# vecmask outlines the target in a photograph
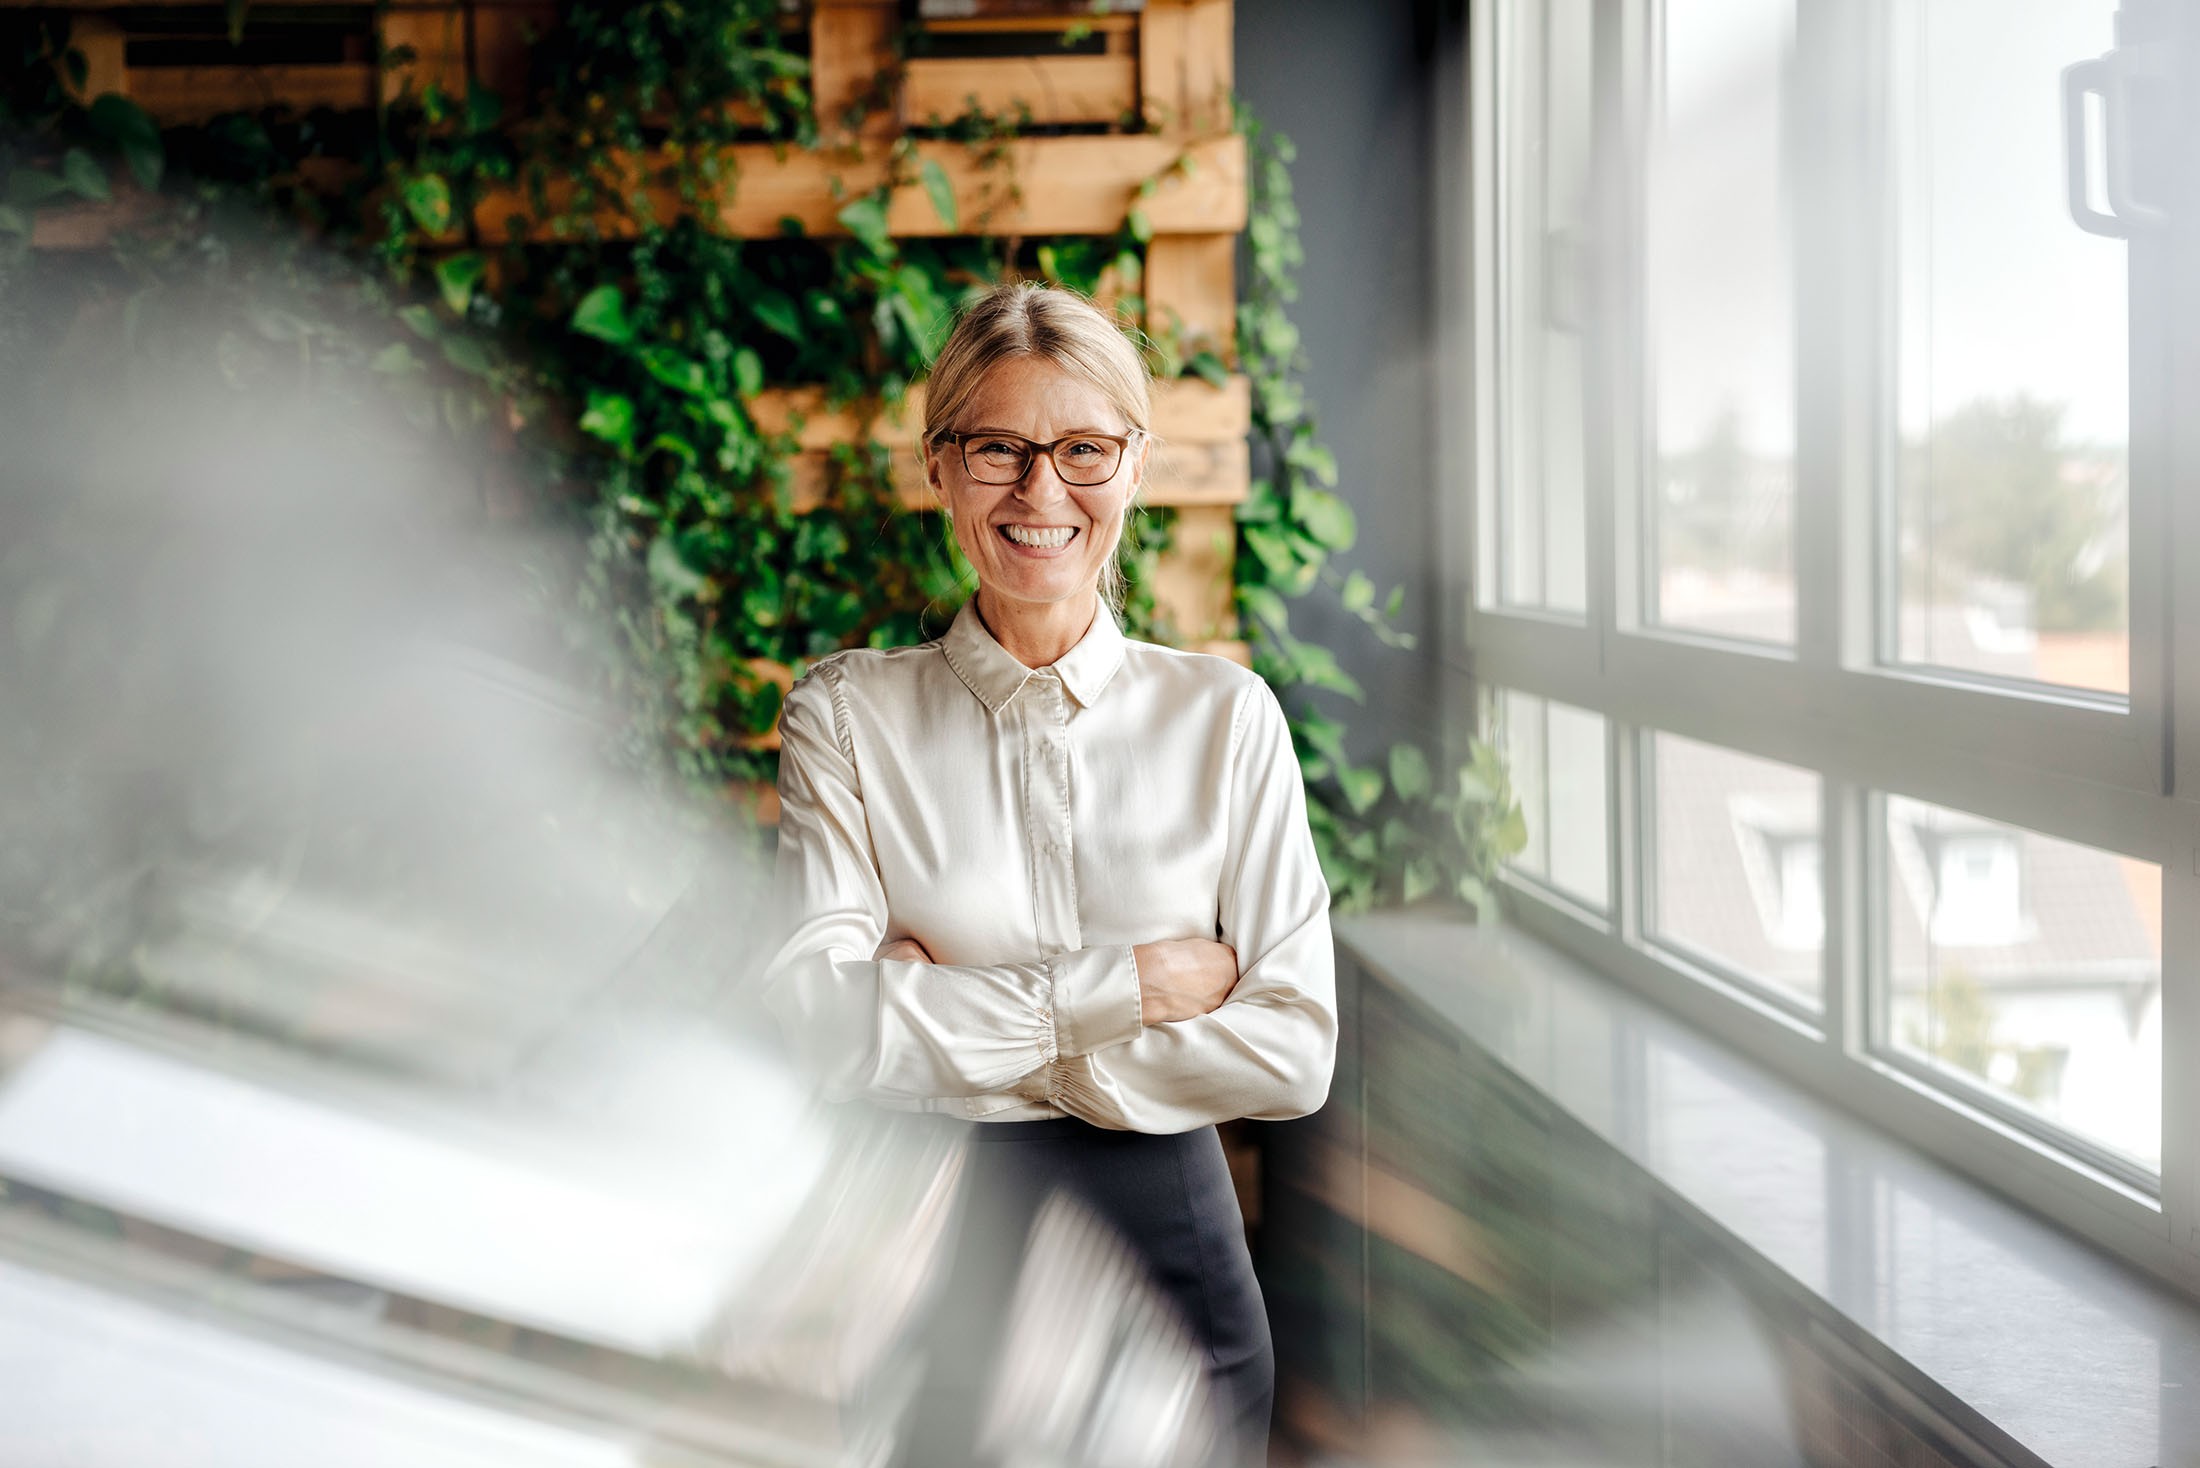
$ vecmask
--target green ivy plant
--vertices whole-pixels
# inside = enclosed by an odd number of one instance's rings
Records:
[[[1340,474],[1334,456],[1322,443],[1298,378],[1304,347],[1287,308],[1298,296],[1296,273],[1304,261],[1289,167],[1296,156],[1288,138],[1269,132],[1241,105],[1237,119],[1250,151],[1251,197],[1247,242],[1251,267],[1237,319],[1243,366],[1252,386],[1253,430],[1268,467],[1238,512],[1237,601],[1247,626],[1256,636],[1255,668],[1278,689],[1322,690],[1364,703],[1364,692],[1327,647],[1301,639],[1290,630],[1289,602],[1324,587],[1387,647],[1410,648],[1414,638],[1393,625],[1405,598],[1400,586],[1379,602],[1377,588],[1362,571],[1339,571],[1334,558],[1354,545],[1357,527],[1350,506],[1334,492]],[[1339,906],[1347,910],[1443,894],[1471,904],[1484,921],[1497,917],[1497,870],[1526,846],[1527,830],[1498,749],[1480,738],[1468,740],[1468,762],[1440,780],[1424,748],[1412,743],[1394,744],[1384,765],[1357,764],[1348,753],[1344,723],[1307,704],[1292,714],[1293,735],[1309,790],[1309,814],[1326,875]]]
[[[381,106],[365,131],[341,117],[263,112],[165,132],[121,97],[74,102],[84,67],[60,22],[39,16],[0,32],[23,58],[0,105],[0,272],[36,267],[27,245],[39,209],[107,197],[115,164],[177,205],[148,240],[118,236],[116,289],[141,304],[184,270],[204,270],[270,210],[289,214],[325,241],[359,248],[310,280],[293,264],[279,332],[339,339],[430,439],[491,456],[504,491],[521,512],[570,519],[590,549],[572,587],[576,652],[639,713],[625,747],[692,783],[715,788],[769,781],[780,676],[842,646],[904,644],[937,634],[972,582],[941,516],[901,506],[890,456],[876,444],[841,444],[798,483],[795,432],[759,423],[753,405],[768,383],[817,384],[829,409],[890,412],[924,374],[959,305],[1011,269],[1116,300],[1127,324],[1148,316],[1140,273],[1154,176],[1113,236],[1009,240],[958,218],[947,178],[902,138],[882,184],[841,196],[834,237],[727,238],[703,223],[739,183],[719,163],[737,138],[819,148],[804,59],[786,46],[778,0],[573,0],[532,50],[528,121],[514,127],[495,94],[422,85]],[[1236,332],[1266,470],[1238,512],[1237,601],[1261,674],[1280,689],[1362,696],[1331,651],[1291,632],[1289,603],[1321,589],[1394,648],[1403,595],[1337,566],[1356,529],[1298,381],[1304,350],[1288,313],[1300,263],[1288,144],[1240,111],[1253,162],[1248,276]],[[1343,907],[1448,894],[1494,915],[1495,871],[1526,839],[1499,757],[1477,741],[1466,766],[1440,778],[1420,747],[1399,745],[1379,767],[1349,758],[1343,723],[1307,705],[1292,717],[1325,871]],[[1152,563],[1176,534],[1173,513],[1144,511],[1126,538],[1129,631],[1172,641],[1150,591]],[[1161,319],[1143,334],[1158,374],[1225,380],[1224,347]],[[1000,168],[1020,123],[971,112],[931,129]],[[919,186],[957,236],[905,240],[886,226],[891,191]],[[483,221],[521,244],[468,245],[465,231],[492,190],[517,191],[519,219]],[[249,295],[241,309],[267,327],[270,299]],[[856,127],[885,88],[838,121]],[[637,176],[631,159],[660,159],[655,176]],[[652,188],[682,204],[660,218]]]

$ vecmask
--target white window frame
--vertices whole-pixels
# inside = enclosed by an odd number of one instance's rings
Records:
[[[1614,323],[1608,302],[1637,300],[1648,50],[1664,0],[1598,3],[1593,126],[1602,162],[1628,189],[1602,188],[1590,253],[1596,343],[1585,355],[1587,411],[1612,430],[1590,444],[1585,501],[1586,613],[1576,619],[1492,603],[1500,398],[1497,204],[1503,144],[1494,58],[1504,4],[1470,6],[1467,57],[1444,119],[1466,157],[1437,149],[1445,401],[1472,402],[1472,416],[1439,414],[1438,462],[1445,482],[1447,707],[1458,740],[1474,724],[1478,686],[1513,688],[1604,715],[1612,910],[1598,920],[1528,880],[1511,882],[1519,922],[1820,1091],[2160,1276],[2200,1293],[2200,654],[2172,684],[2172,648],[2200,649],[2200,589],[2176,581],[2175,557],[2200,567],[2200,411],[2175,414],[2174,403],[2200,403],[2200,150],[2135,160],[2128,192],[2187,202],[2129,240],[2131,358],[2130,697],[2001,684],[1955,671],[1882,663],[1879,542],[1891,477],[1875,459],[1890,433],[1893,336],[1880,266],[1891,227],[1868,184],[1888,138],[1812,132],[1817,165],[1797,199],[1798,354],[1796,644],[1784,650],[1659,629],[1643,617],[1641,474],[1614,445],[1640,445],[1644,343],[1637,321]],[[2158,1184],[2097,1149],[1923,1074],[1875,1044],[1868,977],[1879,937],[1878,817],[1888,794],[1913,797],[2159,865],[2163,882],[2163,1158]],[[1821,861],[1825,884],[1824,1009],[1814,1014],[1713,970],[1684,970],[1646,938],[1642,762],[1655,729],[1816,771],[1822,779]],[[1885,118],[1881,58],[1899,7],[1930,0],[1797,0],[1796,91],[1806,117],[1829,97],[1862,98],[1866,115]],[[2184,136],[2200,118],[2200,0],[2124,0],[2114,39],[2122,62],[2183,75]]]

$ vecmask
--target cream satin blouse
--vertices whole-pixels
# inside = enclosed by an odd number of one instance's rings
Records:
[[[1029,670],[994,640],[970,602],[942,638],[915,647],[845,650],[815,663],[784,701],[776,900],[785,932],[765,976],[765,1000],[830,1096],[993,1121],[1073,1115],[1105,1127],[1168,1134],[1231,1118],[1288,1119],[1319,1107],[1330,1084],[1337,1031],[1328,893],[1307,823],[1303,785],[1282,709],[1266,683],[1231,660],[1128,640],[1098,596],[1091,630],[1052,667]],[[1199,936],[1233,945],[1242,976],[1226,1002],[1207,1016],[1143,1026],[1133,944]],[[912,936],[937,962],[874,959],[886,941]]]

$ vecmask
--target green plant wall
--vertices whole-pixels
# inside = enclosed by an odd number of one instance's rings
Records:
[[[821,384],[831,404],[891,405],[919,378],[965,297],[1014,272],[1094,292],[1110,270],[1135,315],[1146,219],[1136,207],[1114,237],[1004,238],[953,217],[953,192],[903,138],[886,184],[842,199],[839,235],[733,238],[706,228],[709,202],[742,187],[718,162],[736,136],[820,149],[804,58],[784,46],[777,0],[569,4],[531,50],[538,110],[515,120],[487,90],[412,89],[372,114],[237,113],[166,131],[121,97],[76,100],[85,69],[62,17],[16,14],[0,23],[0,331],[11,350],[37,351],[94,327],[149,341],[182,286],[234,315],[214,369],[245,393],[257,374],[313,371],[330,389],[395,400],[423,461],[480,464],[471,487],[483,516],[570,523],[588,547],[585,563],[552,594],[575,610],[575,666],[637,711],[623,755],[705,791],[756,786],[776,771],[767,741],[782,691],[763,666],[792,669],[845,645],[900,645],[938,634],[971,585],[941,519],[899,505],[885,451],[868,443],[835,449],[823,507],[801,508],[791,478],[794,434],[761,426],[752,405],[766,385]],[[1237,514],[1236,603],[1260,671],[1291,708],[1324,866],[1341,906],[1449,895],[1493,915],[1495,870],[1526,838],[1496,752],[1477,743],[1467,767],[1441,771],[1413,744],[1371,765],[1349,756],[1346,725],[1313,709],[1305,689],[1360,696],[1334,651],[1292,634],[1290,604],[1306,596],[1336,597],[1391,647],[1400,599],[1349,568],[1354,520],[1297,379],[1304,349],[1289,318],[1300,260],[1288,143],[1240,112],[1253,166],[1237,368],[1250,377],[1261,472]],[[109,200],[119,178],[164,195],[168,208],[94,253],[33,248],[40,217]],[[1148,510],[1126,539],[1132,634],[1171,639],[1147,586],[1174,517]],[[460,227],[485,195],[514,186],[529,203],[533,243],[469,246]],[[1146,342],[1158,374],[1219,377],[1233,366],[1212,344],[1162,326]],[[914,241],[889,232],[885,198],[897,182],[923,186],[958,235]],[[997,166],[1019,121],[971,114],[939,130]],[[623,164],[647,145],[668,162],[658,183],[694,204],[661,220]]]

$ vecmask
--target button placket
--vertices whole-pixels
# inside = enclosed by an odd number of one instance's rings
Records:
[[[1049,669],[1036,674],[1026,688],[1031,697],[1023,700],[1028,810],[1040,952],[1049,958],[1076,949],[1082,942],[1074,882],[1074,852],[1070,827],[1070,801],[1067,726],[1068,708],[1061,679]]]

